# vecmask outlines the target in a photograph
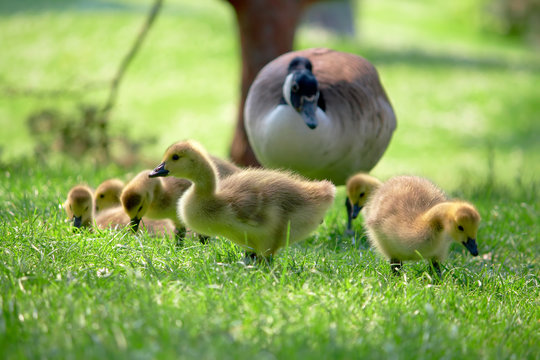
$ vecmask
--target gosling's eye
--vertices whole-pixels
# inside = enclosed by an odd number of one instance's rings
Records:
[[[103,198],[106,196],[104,194],[99,194],[101,195],[98,197]]]
[[[173,154],[172,159],[173,160],[175,161],[179,159],[181,157],[177,154]]]
[[[141,205],[138,210],[140,212],[142,210],[143,206]]]
[[[459,225],[458,228],[458,230],[463,231],[464,231],[464,230],[463,226]]]
[[[365,193],[366,192],[361,192],[363,193],[360,193],[359,197],[361,198],[364,197]]]
[[[299,85],[296,83],[294,83],[291,88],[292,91],[294,92],[298,92],[299,88]]]

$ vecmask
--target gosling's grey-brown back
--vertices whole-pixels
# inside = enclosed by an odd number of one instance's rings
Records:
[[[445,259],[452,241],[461,244],[474,256],[478,255],[476,239],[480,216],[473,205],[464,201],[448,199],[442,190],[428,180],[420,177],[410,176],[398,176],[387,181],[375,191],[368,201],[364,209],[364,220],[370,242],[377,250],[390,260],[393,269],[398,268],[403,260],[416,260],[424,258],[430,260],[435,268],[440,273],[439,262]]]

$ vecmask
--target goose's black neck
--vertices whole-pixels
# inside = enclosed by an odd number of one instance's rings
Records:
[[[318,84],[313,72],[313,67],[311,61],[305,57],[298,56],[292,59],[288,67],[288,74],[295,73],[294,78],[299,87],[299,91],[309,96],[318,91],[319,95],[317,106],[324,111],[326,110],[326,106],[323,94],[318,88]],[[280,98],[280,104],[287,104],[283,96]]]
[[[289,63],[288,72],[289,74],[294,71],[303,70],[307,70],[312,73],[312,64],[309,59],[308,59],[304,57],[296,57]]]
[[[323,92],[319,90],[319,96],[318,100],[317,105],[321,110],[325,112],[326,110],[326,106],[323,94]],[[282,94],[279,103],[279,105],[288,105],[285,99]]]

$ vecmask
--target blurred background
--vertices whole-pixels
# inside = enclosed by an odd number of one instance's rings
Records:
[[[137,168],[153,166],[160,160],[165,148],[175,141],[188,138],[198,139],[215,155],[228,156],[237,120],[242,68],[238,27],[233,6],[227,0],[166,0],[127,67],[121,68],[155,2],[138,0],[1,0],[0,5],[0,159],[5,166],[12,166],[22,157],[32,157],[39,162],[116,162],[120,167]],[[359,0],[317,5],[304,11],[294,41],[294,48],[327,47],[360,55],[372,62],[378,70],[398,118],[398,126],[388,150],[372,173],[384,179],[399,173],[425,175],[446,187],[455,188],[469,179],[490,177],[502,182],[537,181],[540,167],[540,2],[536,0]],[[115,77],[119,80],[116,96],[110,96]]]

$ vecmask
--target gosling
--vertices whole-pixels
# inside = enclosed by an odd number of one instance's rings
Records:
[[[108,179],[100,184],[97,188],[94,193],[95,205],[95,211],[97,212],[105,210],[109,208],[116,207],[121,205],[120,197],[122,190],[124,186],[124,182],[118,179]]]
[[[371,195],[382,183],[376,178],[364,173],[358,173],[348,178],[346,185],[346,191],[347,195],[346,199],[347,223],[347,234],[353,234],[352,225],[352,220],[357,218],[358,214],[362,209]]]
[[[170,219],[176,224],[178,242],[181,242],[186,232],[185,226],[177,215],[177,204],[178,200],[182,195],[192,184],[189,180],[171,177],[172,178],[149,178],[150,170],[146,170],[141,172],[126,185],[121,195],[121,202],[131,221],[132,230],[137,231],[140,220],[143,216],[153,219]],[[216,157],[210,156],[211,160],[216,166],[221,179],[241,170],[238,167],[228,161]],[[206,237],[200,237],[201,242],[205,243],[207,239]]]
[[[183,222],[177,217],[176,208],[176,204],[181,195],[191,186],[191,182],[185,179],[170,178],[162,179],[157,179],[148,177],[152,170],[144,170],[135,176],[125,187],[121,195],[121,202],[124,209],[130,220],[130,225],[135,232],[138,230],[139,224],[143,216],[153,219],[169,219],[173,221],[175,225],[179,239],[184,237],[186,231]]]
[[[72,224],[75,228],[90,227],[92,226],[94,214],[93,198],[92,191],[88,186],[82,185],[77,185],[70,189],[68,193],[67,198],[63,205],[68,217],[72,222]]]
[[[100,229],[113,228],[123,228],[127,226],[130,220],[121,206],[111,207],[96,213],[94,210],[94,200],[92,192],[89,187],[82,185],[77,185],[70,190],[64,205],[65,210],[74,227],[78,229],[83,228],[91,228],[93,225]],[[143,219],[145,225],[149,233],[157,235],[172,235],[174,231],[174,224],[169,220],[153,220]]]
[[[167,149],[162,162],[149,176],[154,177],[170,175],[191,180],[193,184],[182,196],[178,204],[178,213],[188,227],[197,232],[211,236],[222,236],[247,249],[257,257],[271,258],[280,247],[303,240],[323,221],[325,213],[333,203],[336,190],[334,185],[328,181],[309,181],[287,172],[259,169],[245,169],[219,180],[216,168],[205,149],[195,141],[185,141],[174,144]]]
[[[404,260],[413,260],[426,259],[430,261],[434,269],[440,277],[440,264],[446,257],[452,242],[462,243],[473,256],[478,256],[476,239],[480,220],[480,215],[473,205],[459,200],[449,200],[442,190],[429,181],[423,178],[410,176],[399,176],[389,180],[379,187],[372,195],[364,208],[364,220],[369,240],[376,250],[390,260],[391,269],[394,273],[398,273]]]
[[[100,229],[105,229],[109,228],[114,229],[124,229],[130,224],[130,220],[121,205],[116,207],[109,208],[96,214],[95,221],[95,226]],[[151,235],[172,237],[175,233],[175,227],[173,222],[168,219],[155,220],[143,218],[141,222],[143,228]]]

